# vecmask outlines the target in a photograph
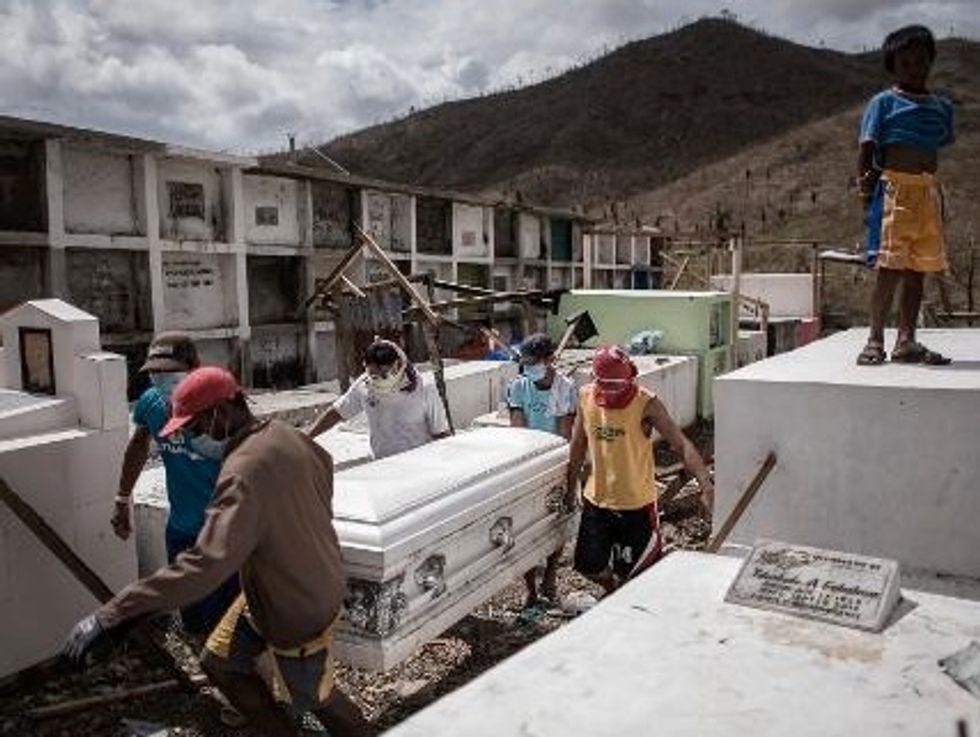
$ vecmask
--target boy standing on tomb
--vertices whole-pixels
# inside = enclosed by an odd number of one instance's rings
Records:
[[[709,516],[713,507],[714,489],[709,471],[694,446],[670,417],[665,407],[656,396],[638,385],[636,365],[619,346],[602,346],[595,351],[592,364],[594,381],[580,389],[578,410],[573,427],[566,482],[567,503],[572,508],[579,503],[578,478],[587,454],[591,464],[591,472],[584,486],[581,517],[575,553],[575,570],[602,586],[607,594],[657,561],[662,551],[654,476],[654,444],[650,436],[654,428],[682,458],[684,465],[699,482],[702,508]]]
[[[126,540],[132,531],[130,507],[133,489],[148,458],[151,441],[157,445],[164,467],[169,510],[165,538],[168,562],[173,562],[176,556],[193,545],[204,523],[206,509],[212,498],[221,463],[221,457],[196,444],[184,433],[166,437],[160,433],[170,416],[172,390],[201,363],[195,345],[186,333],[168,332],[157,335],[150,345],[147,358],[139,371],[148,375],[151,385],[139,397],[133,411],[134,431],[125,451],[111,522],[116,535]],[[239,591],[237,576],[233,576],[198,601],[190,603],[179,611],[184,630],[193,634],[207,634],[219,620]]]
[[[883,47],[884,67],[895,79],[892,87],[875,95],[867,105],[861,122],[858,170],[859,189],[865,207],[868,229],[866,249],[868,265],[878,267],[871,308],[869,340],[857,358],[858,365],[881,365],[885,360],[884,327],[896,291],[901,287],[897,338],[890,357],[893,362],[944,365],[952,360],[917,343],[915,333],[926,273],[948,269],[943,236],[943,202],[937,178],[938,150],[954,141],[954,116],[951,101],[928,91],[927,79],[937,51],[932,33],[921,25],[900,28],[886,37]]]
[[[570,440],[576,405],[575,387],[572,381],[557,371],[554,364],[555,347],[550,338],[542,333],[530,335],[519,348],[522,374],[509,385],[507,397],[511,427],[525,427],[559,435]],[[541,596],[552,602],[558,601],[557,578],[557,569],[563,544],[547,558],[541,584]],[[538,599],[538,592],[535,568],[525,574],[528,607],[534,606]]]
[[[445,410],[435,384],[422,377],[398,345],[388,340],[377,339],[365,351],[365,373],[354,382],[345,394],[320,416],[306,432],[313,438],[364,411],[367,416],[371,448],[375,460],[417,447],[451,434]]]

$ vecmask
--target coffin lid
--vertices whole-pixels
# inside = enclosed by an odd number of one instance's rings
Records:
[[[409,451],[340,472],[335,478],[334,505],[334,519],[374,524],[383,524],[483,479],[490,478],[513,466],[562,446],[566,441],[559,436],[534,430],[509,428],[480,428],[430,443]]]

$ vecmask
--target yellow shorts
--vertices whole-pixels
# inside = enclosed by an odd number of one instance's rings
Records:
[[[937,181],[933,175],[925,173],[914,174],[885,169],[881,176],[880,243],[876,263],[879,268],[925,272],[938,272],[946,270],[947,264],[943,233],[941,192]]]
[[[271,646],[252,624],[244,595],[240,593],[208,638],[205,647],[209,654],[225,661],[228,668],[245,673],[259,672],[269,683],[271,691],[277,700],[291,704],[300,711],[315,709],[327,700],[333,688],[334,680],[334,665],[331,646],[336,619],[319,636],[297,648],[283,649]]]

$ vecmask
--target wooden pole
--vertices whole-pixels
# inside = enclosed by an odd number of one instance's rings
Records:
[[[71,549],[51,526],[0,477],[0,499],[11,511],[99,602],[104,604],[114,597],[114,593],[104,581]],[[154,650],[183,682],[190,684],[189,676],[173,659],[169,652],[151,636],[148,630],[150,625],[144,624],[137,631],[144,643]]]
[[[438,316],[416,290],[411,283],[401,272],[388,256],[372,237],[357,225],[355,225],[356,231],[372,253],[388,271],[430,323],[435,325],[440,321]]]
[[[333,288],[334,284],[342,279],[345,271],[350,265],[353,260],[360,254],[362,247],[361,243],[355,243],[345,254],[339,263],[331,272],[324,281],[322,281],[311,296],[305,301],[302,309],[305,310],[320,296],[326,294]]]
[[[776,455],[771,450],[759,466],[746,487],[740,495],[734,507],[713,539],[707,544],[706,551],[712,553],[716,553],[746,510],[756,494],[776,463]]]
[[[170,679],[127,689],[119,689],[100,695],[69,700],[28,710],[26,715],[34,719],[43,719],[62,716],[98,706],[102,706],[131,698],[135,698],[178,688],[182,685],[179,679]],[[208,682],[206,676],[202,675],[194,675],[189,678],[194,686],[205,686]]]

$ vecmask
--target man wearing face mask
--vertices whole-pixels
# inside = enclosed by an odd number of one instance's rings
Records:
[[[196,347],[187,335],[175,331],[157,335],[149,347],[147,359],[139,371],[148,375],[151,385],[139,397],[132,412],[135,429],[125,451],[111,522],[116,535],[125,540],[131,533],[130,506],[132,491],[148,458],[151,441],[155,442],[165,469],[166,485],[170,509],[165,534],[168,561],[173,562],[177,555],[193,545],[204,522],[205,509],[211,500],[220,466],[221,456],[204,447],[196,448],[185,435],[165,437],[160,433],[170,416],[172,392],[178,383],[200,364]],[[237,576],[233,576],[198,602],[181,609],[181,623],[186,632],[205,635],[216,624],[238,592]]]
[[[538,333],[527,337],[519,348],[521,373],[509,386],[507,398],[511,427],[524,427],[560,435],[566,439],[570,439],[576,407],[576,396],[574,383],[554,368],[554,344],[548,336]],[[562,546],[547,558],[541,584],[541,596],[554,603],[558,602],[557,569]],[[538,601],[537,569],[533,569],[525,574],[527,593],[526,608],[535,607]]]
[[[351,419],[362,411],[366,412],[372,451],[375,460],[409,450],[451,434],[444,407],[434,382],[421,376],[398,345],[388,340],[376,339],[365,352],[365,373],[355,381],[344,395],[319,417],[307,431],[310,437],[315,437],[345,420]]]
[[[160,433],[166,438],[178,433],[206,440],[207,445],[224,456],[214,495],[196,542],[166,567],[128,587],[73,628],[63,653],[75,665],[84,665],[89,653],[119,638],[128,627],[142,619],[195,600],[238,570],[243,590],[208,637],[201,663],[208,676],[258,733],[272,737],[300,737],[295,717],[311,710],[333,735],[365,735],[372,731],[358,708],[333,683],[332,636],[346,591],[338,541],[332,521],[333,467],[331,456],[302,433],[280,421],[255,419],[235,378],[222,368],[204,367],[189,374],[174,390],[172,416]],[[259,662],[270,663],[271,687],[258,673]]]
[[[699,482],[702,508],[709,516],[713,506],[714,489],[710,474],[697,450],[672,419],[659,399],[636,382],[637,369],[629,357],[619,346],[601,346],[595,351],[592,364],[594,382],[582,387],[572,435],[566,481],[568,506],[573,507],[579,503],[578,478],[587,453],[591,463],[591,472],[585,484],[583,505],[575,553],[575,569],[602,586],[607,593],[656,562],[662,550],[654,482],[654,448],[650,433],[654,428],[682,459],[685,466]]]

